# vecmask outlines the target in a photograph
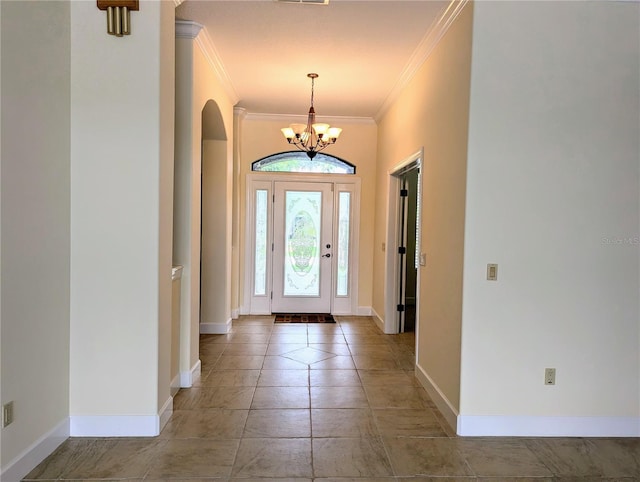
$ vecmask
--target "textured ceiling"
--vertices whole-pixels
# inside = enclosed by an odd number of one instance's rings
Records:
[[[311,85],[306,73],[317,72],[314,107],[319,115],[336,116],[374,117],[410,64],[412,56],[431,28],[448,6],[449,1],[365,1],[331,0],[329,5],[280,3],[270,0],[255,1],[233,0],[222,1],[186,0],[175,9],[177,18],[195,21],[204,25],[227,75],[240,100],[238,104],[251,113],[286,114],[303,114],[308,110]]]

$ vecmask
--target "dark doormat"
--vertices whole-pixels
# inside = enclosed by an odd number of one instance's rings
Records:
[[[276,323],[335,323],[333,316],[329,314],[303,313],[302,314],[296,313],[274,313]]]

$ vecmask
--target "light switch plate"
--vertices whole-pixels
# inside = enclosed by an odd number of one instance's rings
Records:
[[[497,277],[498,265],[497,264],[487,264],[487,280],[493,281],[497,281]]]
[[[419,260],[420,267],[421,266],[426,266],[426,253],[420,253]]]

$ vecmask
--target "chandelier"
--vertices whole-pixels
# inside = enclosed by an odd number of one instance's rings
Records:
[[[319,151],[336,142],[342,130],[341,128],[332,127],[328,124],[315,122],[315,111],[313,106],[314,96],[314,82],[318,75],[317,73],[310,73],[306,76],[311,79],[311,105],[309,109],[307,124],[294,123],[287,127],[281,129],[289,144],[296,146],[299,150],[304,151],[310,159],[313,159]]]

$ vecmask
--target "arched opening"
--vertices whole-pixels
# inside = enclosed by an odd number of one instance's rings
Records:
[[[200,274],[201,278],[200,289],[200,332],[216,332],[225,331],[225,325],[230,321],[231,245],[231,232],[232,166],[229,160],[227,136],[223,119],[219,108],[215,101],[209,99],[202,111],[201,191]]]

